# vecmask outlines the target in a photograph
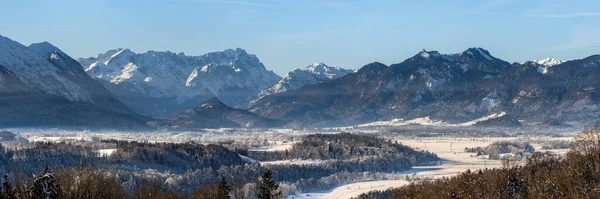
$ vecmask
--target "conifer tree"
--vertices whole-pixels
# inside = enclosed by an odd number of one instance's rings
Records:
[[[217,198],[220,199],[229,199],[230,197],[229,193],[230,193],[231,190],[227,183],[227,182],[224,176],[223,176],[219,185],[218,189]]]
[[[49,169],[47,165],[44,172],[42,175],[38,176],[33,175],[33,182],[29,185],[28,189],[28,193],[30,198],[39,199],[51,199],[58,198],[58,190],[55,184],[55,180],[54,175]]]
[[[258,192],[257,197],[259,199],[275,199],[280,197],[281,193],[277,191],[279,187],[278,183],[274,182],[272,178],[272,172],[268,169],[267,169],[261,178],[261,182],[259,190],[259,194]]]
[[[9,181],[7,173],[3,176],[4,182],[2,182],[2,186],[0,189],[0,198],[12,199],[16,198],[16,195],[12,185]]]

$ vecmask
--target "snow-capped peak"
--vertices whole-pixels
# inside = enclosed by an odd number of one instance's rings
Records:
[[[132,50],[130,50],[126,48],[119,48],[117,52],[114,54],[109,57],[111,58],[106,59],[103,63],[106,65],[108,65],[110,61],[114,59],[120,55],[130,55],[134,53],[130,51]]]
[[[244,55],[248,53],[243,49],[239,48],[235,48],[237,49],[227,49],[223,51],[226,55],[226,56],[230,58],[234,58],[239,55]]]
[[[424,58],[434,57],[438,57],[442,55],[439,52],[435,51],[427,51],[424,49],[421,51],[420,51],[418,55]]]
[[[316,62],[309,65],[305,68],[307,72],[308,71],[309,71],[315,74],[324,74],[328,72],[331,67],[321,62]]]
[[[323,76],[327,78],[328,79],[333,79],[338,78],[354,71],[341,68],[337,66],[329,66],[321,62],[315,62],[305,67],[305,70],[299,69],[297,69],[287,74],[286,77],[291,75],[289,74],[291,73],[305,71],[306,71],[319,76]]]
[[[315,68],[320,66],[324,66],[327,67],[327,65],[321,62],[315,62],[311,64],[306,67],[307,69],[311,68]]]
[[[558,65],[562,63],[564,63],[564,61],[552,58],[548,58],[540,60],[535,60],[532,62],[539,64],[538,68],[538,72],[542,73],[543,74],[547,74],[549,69],[550,68],[556,65]]]
[[[305,69],[301,69],[297,68],[292,71],[288,72],[278,83],[269,88],[264,90],[259,93],[257,99],[253,100],[251,104],[256,102],[262,98],[266,96],[287,91],[298,89],[305,86],[323,82],[343,77],[344,76],[355,71],[341,68],[336,66],[331,67],[321,62],[315,62],[305,67]]]
[[[563,61],[558,59],[552,58],[545,58],[547,59],[537,60],[533,61],[539,64],[550,67],[553,66],[563,63],[565,62]]]
[[[191,56],[180,53],[175,53],[167,51],[149,51],[145,53],[134,53],[127,49],[112,50],[97,57],[79,59],[79,62],[88,69],[84,70],[91,76],[104,82],[112,85],[113,92],[127,105],[136,106],[134,110],[147,115],[158,117],[168,117],[179,112],[191,104],[195,105],[207,96],[215,96],[228,105],[232,106],[245,105],[249,99],[280,80],[281,78],[271,71],[268,71],[256,56],[248,53],[244,49],[237,48],[195,56]],[[144,106],[138,106],[140,100],[131,100],[133,96],[141,96],[148,101]]]

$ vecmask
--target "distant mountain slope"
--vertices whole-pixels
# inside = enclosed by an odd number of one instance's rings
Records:
[[[285,124],[281,121],[261,117],[245,110],[231,108],[220,101],[216,98],[212,98],[193,108],[189,108],[178,114],[170,120],[164,120],[152,122],[151,125],[161,128],[168,128],[186,130],[190,130],[204,128],[260,128],[275,127]]]
[[[518,119],[509,115],[505,115],[500,117],[494,118],[487,120],[478,122],[473,126],[482,127],[518,127],[523,125],[518,121]]]
[[[539,64],[538,71],[539,72],[545,75],[550,67],[564,63],[564,61],[552,58],[547,58],[545,59],[533,61],[534,62],[538,64]]]
[[[328,81],[335,79],[340,78],[355,71],[351,70],[345,69],[338,67],[332,67],[327,65],[323,63],[318,62],[309,65],[303,69],[299,69],[297,68],[292,71],[288,72],[279,82],[269,88],[264,90],[259,93],[257,99],[253,100],[251,104],[259,100],[268,95],[294,90],[305,86]]]
[[[531,124],[542,123],[550,119],[561,121],[576,121],[581,122],[597,120],[600,116],[600,95],[597,90],[600,86],[600,71],[599,54],[582,59],[569,61],[553,66],[545,73],[539,73],[540,64],[533,62],[528,62],[518,65],[488,81],[483,82],[474,90],[453,101],[448,107],[462,107],[451,112],[434,115],[444,117],[449,117],[456,114],[465,114],[485,103],[487,111],[504,111],[508,114],[514,116]]]
[[[357,72],[335,80],[302,88],[295,91],[281,93],[266,97],[251,106],[250,110],[265,117],[295,120],[298,126],[350,125],[379,120],[385,120],[395,118],[415,118],[428,116],[450,101],[476,88],[477,84],[511,68],[511,64],[492,56],[486,50],[479,48],[472,48],[458,54],[444,55],[434,51],[423,51],[399,64],[394,64],[389,67],[380,63],[374,63],[364,66]],[[466,121],[475,118],[484,116],[487,111],[474,114],[460,116],[454,120]]]
[[[144,118],[131,111],[98,83],[92,79],[84,72],[79,64],[57,48],[48,43],[33,44],[29,48],[5,37],[0,36],[0,95],[0,126],[7,127],[49,127],[120,128],[144,128]]]
[[[257,57],[239,48],[198,56],[187,56],[182,53],[160,52],[150,51],[146,53],[138,54],[132,52],[128,49],[116,49],[97,56],[78,60],[84,66],[87,73],[102,82],[104,86],[128,106],[140,114],[156,117],[172,117],[186,108],[195,106],[203,101],[213,97],[217,97],[228,105],[233,107],[244,106],[262,90],[271,86],[281,79],[271,71],[267,71]]]
[[[514,118],[518,118],[525,125],[537,125],[552,121],[584,123],[600,118],[600,91],[600,55],[565,62],[553,59],[511,64],[494,57],[486,50],[479,48],[471,48],[461,53],[446,55],[433,51],[423,51],[401,63],[388,66],[378,63],[368,64],[355,73],[332,81],[305,87],[294,91],[280,93],[265,97],[251,106],[250,110],[265,117],[292,120],[293,126],[324,126],[351,125],[375,121],[397,119],[411,119],[427,117],[434,121],[442,121],[454,124],[475,120],[489,115],[503,112],[511,116],[480,124],[511,124],[518,125]]]

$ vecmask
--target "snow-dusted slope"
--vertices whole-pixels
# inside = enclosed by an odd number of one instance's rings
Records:
[[[536,62],[539,64],[548,66],[552,66],[557,65],[563,63],[564,63],[564,61],[552,58],[548,58],[544,59],[535,61]]]
[[[72,81],[72,79],[65,78],[61,73],[60,69],[48,60],[38,54],[40,51],[48,51],[48,46],[44,46],[44,48],[40,48],[36,51],[32,50],[25,46],[6,37],[0,36],[0,64],[16,75],[20,80],[29,85],[34,87],[38,87],[50,94],[64,97],[72,101],[91,102],[93,99],[91,93]]]
[[[86,74],[79,63],[54,46],[46,42],[35,44],[27,47],[6,37],[0,36],[0,126],[38,127],[45,126],[72,127],[100,127],[104,128],[137,127],[144,126],[143,122],[144,118],[136,114],[125,106],[101,85]]]
[[[116,49],[97,56],[79,60],[89,75],[102,81],[107,88],[116,95],[127,105],[141,114],[157,117],[170,117],[186,108],[193,107],[212,97],[216,97],[228,105],[234,107],[247,104],[248,101],[262,90],[276,83],[281,78],[274,73],[266,69],[256,56],[249,54],[244,50],[238,48],[208,54],[200,56],[188,56],[182,53],[160,52],[150,51],[146,53],[137,54],[127,49]]]
[[[492,56],[487,50],[480,48],[470,48],[460,53],[452,54],[444,54],[434,51],[422,51],[400,63],[389,66],[379,63],[372,63],[364,66],[356,72],[335,80],[307,86],[291,91],[266,96],[251,105],[250,110],[264,117],[273,118],[278,118],[291,121],[288,125],[295,127],[353,125],[380,120],[389,120],[395,118],[413,119],[431,116],[431,120],[439,120],[451,123],[460,123],[487,115],[492,111],[484,107],[487,103],[478,101],[469,112],[457,114],[465,104],[454,105],[451,109],[446,104],[451,103],[477,88],[477,84],[491,78],[511,68],[511,64]],[[472,96],[480,100],[479,96]]]
[[[549,71],[547,70],[553,66],[558,65],[564,63],[564,61],[552,58],[545,58],[547,59],[537,60],[533,61],[541,66],[538,67],[538,72],[545,74]]]
[[[260,92],[256,100],[252,100],[254,102],[266,96],[287,91],[294,90],[305,86],[323,82],[342,77],[355,71],[351,70],[345,69],[335,66],[332,67],[320,62],[316,62],[307,66],[306,68],[302,69],[297,68],[292,71],[287,73],[279,82],[271,87]]]

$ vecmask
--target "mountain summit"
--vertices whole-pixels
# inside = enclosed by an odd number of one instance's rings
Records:
[[[349,74],[342,78],[307,86],[293,91],[280,93],[267,96],[259,100],[251,106],[250,110],[262,116],[272,118],[280,118],[286,120],[295,120],[294,125],[305,126],[351,125],[380,120],[387,120],[397,118],[417,118],[429,116],[440,116],[436,119],[458,121],[467,121],[488,114],[489,110],[483,111],[475,110],[471,113],[450,116],[450,111],[456,111],[459,107],[448,108],[443,106],[457,99],[476,88],[482,82],[492,78],[512,68],[511,64],[492,56],[487,50],[480,48],[471,48],[461,53],[455,54],[442,54],[436,51],[422,50],[414,56],[400,63],[389,66],[379,63],[372,63],[364,66],[355,73]]]
[[[302,69],[297,68],[292,71],[287,73],[281,80],[274,85],[269,88],[264,90],[259,93],[257,99],[253,100],[250,105],[266,96],[274,94],[298,89],[308,85],[312,85],[318,83],[326,82],[335,79],[343,77],[346,75],[355,72],[352,70],[345,69],[335,66],[329,66],[320,62],[316,62],[309,65]]]
[[[139,54],[133,52],[128,49],[117,49],[108,51],[95,57],[79,59],[88,74],[102,82],[106,88],[112,92],[122,101],[134,110],[144,115],[162,118],[171,117],[188,107],[192,107],[208,99],[215,97],[231,107],[244,106],[262,90],[271,86],[281,79],[273,71],[268,71],[255,55],[248,54],[245,50],[237,48],[198,56],[188,56],[182,53],[162,52],[151,51]]]
[[[101,85],[86,74],[81,65],[63,52],[58,48],[47,42],[33,44],[27,47],[6,37],[0,36],[0,92],[3,96],[0,100],[0,125],[4,126],[49,127],[118,128],[143,127],[145,118],[138,115],[125,106]]]

